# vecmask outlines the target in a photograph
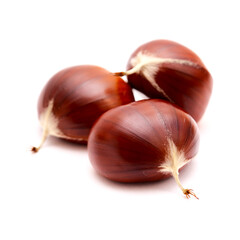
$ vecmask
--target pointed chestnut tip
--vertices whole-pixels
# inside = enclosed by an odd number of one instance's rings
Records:
[[[118,72],[114,73],[114,76],[118,76],[121,77],[126,75],[126,73],[124,72]]]
[[[193,191],[192,189],[184,189],[183,193],[184,193],[187,199],[188,199],[192,196],[193,196],[197,199],[199,200],[199,199]]]
[[[31,147],[31,152],[33,153],[37,153],[39,149],[40,148],[35,147]]]

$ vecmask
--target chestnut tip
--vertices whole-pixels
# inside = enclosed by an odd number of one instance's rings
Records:
[[[188,200],[191,196],[193,196],[197,199],[199,200],[199,199],[193,191],[192,189],[184,189],[183,192]]]
[[[112,108],[133,102],[135,99],[131,88],[123,79],[101,67],[90,65],[80,65],[64,69],[55,74],[46,84],[41,93],[38,102],[38,112],[39,120],[43,130],[41,143],[36,148],[34,147],[30,150],[34,153],[38,152],[49,135],[64,139],[68,141],[73,141],[86,143],[91,129],[95,121],[105,112]]]
[[[33,153],[37,153],[39,149],[36,147],[31,147],[31,152]]]
[[[124,72],[116,72],[112,75],[121,77],[126,75],[126,73]]]

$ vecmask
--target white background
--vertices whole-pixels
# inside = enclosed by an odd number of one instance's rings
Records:
[[[28,1],[0,0],[0,115],[0,236],[0,240],[77,239],[130,239],[220,239],[240,239],[240,199],[239,194],[240,172],[239,142],[240,128],[239,106],[240,100],[239,86],[240,76],[240,43],[239,30],[240,18],[238,1],[176,1],[133,1],[129,0],[113,1],[83,1],[79,0],[55,1]],[[173,179],[155,183],[126,185],[110,182],[97,175],[89,162],[86,147],[68,143],[50,137],[39,153],[34,155],[29,152],[30,146],[39,144],[41,136],[36,107],[39,94],[50,77],[63,68],[80,64],[92,64],[101,66],[111,71],[123,71],[130,55],[140,44],[156,39],[169,39],[180,43],[190,48],[200,56],[214,78],[214,91],[206,113],[200,123],[201,139],[199,154],[179,175],[184,186],[194,189],[200,199],[185,199]]]

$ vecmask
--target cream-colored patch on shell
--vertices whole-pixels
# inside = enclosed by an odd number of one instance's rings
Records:
[[[54,99],[50,100],[48,105],[47,108],[45,108],[40,116],[40,123],[44,131],[43,138],[45,137],[45,139],[47,135],[51,135],[57,137],[71,140],[78,141],[85,141],[85,139],[81,138],[75,138],[67,136],[58,128],[59,121],[54,115],[52,111],[54,103]]]
[[[54,115],[52,111],[54,103],[54,99],[50,100],[48,106],[45,108],[40,116],[40,123],[42,127],[47,133],[47,135],[51,135],[56,136],[58,137],[63,135],[63,133],[59,130],[58,125],[58,120]]]
[[[178,174],[179,169],[184,166],[187,162],[183,151],[179,151],[176,146],[172,140],[168,139],[168,152],[164,162],[159,167],[159,172],[175,174]]]
[[[134,73],[142,74],[156,90],[165,96],[169,101],[173,102],[171,99],[165,92],[157,83],[155,79],[155,76],[159,70],[160,65],[164,64],[165,63],[175,63],[177,64],[191,66],[197,68],[199,67],[199,65],[193,62],[188,60],[180,59],[165,58],[155,57],[154,55],[148,54],[150,53],[140,51],[135,57],[131,59],[130,63],[133,67],[133,68],[127,71],[125,74],[130,75]]]
[[[65,135],[62,132],[58,127],[59,121],[54,115],[53,112],[54,101],[53,99],[49,101],[48,105],[42,112],[40,116],[40,123],[43,129],[43,132],[41,141],[38,147],[32,147],[32,152],[37,153],[44,143],[47,137],[50,135],[62,138],[77,141],[81,141],[85,139],[77,138],[72,138]]]
[[[172,140],[168,139],[168,152],[166,157],[164,163],[159,166],[159,172],[168,173],[172,174],[172,175],[174,178],[179,187],[187,198],[190,198],[190,196],[193,196],[198,199],[198,198],[192,189],[184,188],[181,183],[179,179],[179,169],[185,165],[188,162],[187,159],[186,159],[183,151],[179,151],[176,146]]]

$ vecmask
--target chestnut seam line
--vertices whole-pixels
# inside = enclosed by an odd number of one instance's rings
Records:
[[[171,74],[170,74],[166,72],[164,72],[164,68],[170,71],[170,72],[173,71],[174,71],[187,76],[191,78],[192,79],[199,79],[200,82],[202,80],[198,78],[193,78],[191,74],[189,74],[184,71],[182,71],[178,69],[172,69],[169,67],[165,66],[161,68],[160,71],[163,70],[162,72],[171,78],[172,78]],[[185,65],[191,67],[192,67],[196,69],[198,69],[202,71],[209,72],[199,64],[198,63],[194,63],[194,65]],[[190,99],[193,99],[188,95],[186,95],[184,96]],[[170,85],[171,88],[174,89],[175,89],[174,87]],[[185,59],[181,59],[179,60],[183,60]],[[197,91],[194,92],[198,93]],[[171,64],[170,62],[169,64]],[[191,63],[191,60],[190,61]],[[177,92],[177,89],[176,90]]]
[[[152,56],[153,60],[145,63],[143,62],[145,61],[136,64],[132,69],[130,69],[124,74],[129,75],[138,71],[137,68],[140,71],[143,66],[147,64],[158,64],[158,63],[162,65],[166,63],[170,63],[170,64],[174,63],[176,64],[185,65],[198,69],[200,68],[203,69],[201,65],[191,60],[182,59],[166,58],[161,58]],[[156,90],[171,102],[174,103],[172,100],[160,86],[160,85],[156,83],[156,81],[152,79],[152,80],[147,77],[143,71],[143,75],[155,89]],[[152,57],[147,54],[145,52],[145,54],[140,51],[137,56],[136,56],[132,59],[138,58],[138,56],[139,54],[144,56],[146,57]],[[166,70],[170,68],[166,68],[165,66]],[[165,67],[162,67],[163,70],[164,68]],[[161,70],[161,66],[160,69]]]
[[[163,98],[167,100],[172,103],[175,103],[172,98],[172,97],[170,98],[168,94],[166,92],[160,85],[159,82],[158,84],[156,80],[153,81],[153,82],[145,76],[143,75],[154,89],[160,94],[164,97]],[[154,82],[155,84],[152,83]],[[156,77],[156,74],[155,75]]]
[[[168,69],[166,70],[177,72],[187,76],[193,79],[193,77],[192,75],[184,71],[177,69],[173,69],[169,67],[165,66],[161,68],[161,69],[165,70],[163,69]],[[188,67],[192,67],[199,70],[207,72],[207,70],[203,68],[203,67],[198,64],[195,65],[197,66],[190,66]],[[197,79],[201,80],[202,79],[198,78]],[[194,78],[195,80],[196,78],[196,77]],[[186,66],[188,66],[187,64]]]
[[[138,54],[131,59],[132,64],[131,64],[133,67],[131,69],[127,70],[126,74],[129,75],[140,71],[144,66],[153,64],[157,65],[160,64],[160,66],[167,63],[181,65],[192,66],[196,68],[201,68],[201,65],[197,63],[194,61],[182,58],[168,58],[164,57],[164,58],[157,56],[147,52],[143,53],[142,51],[139,51]]]
[[[196,69],[205,70],[201,64],[195,62],[195,61],[187,59],[182,58],[176,59],[178,61],[171,62],[167,61],[162,63],[165,64],[173,64],[182,65],[195,68]],[[193,64],[188,64],[177,62],[180,61],[186,61],[190,63],[190,62]],[[174,60],[176,58],[169,58]],[[182,71],[180,70],[175,70],[178,71]],[[164,67],[167,68],[169,67]],[[163,59],[165,59],[164,57]],[[166,59],[168,59],[167,57]]]
[[[149,62],[148,61],[144,63],[144,61],[136,64],[133,68],[130,69],[125,72],[125,75],[130,75],[135,73],[139,73],[139,75],[141,75],[149,82],[152,87],[166,99],[171,102],[173,102],[172,100],[166,93],[159,85],[154,78],[157,72],[154,72],[154,74],[147,74],[148,71],[146,72],[143,67],[146,65],[151,64],[161,64],[162,59],[154,57],[154,62],[153,60]],[[145,89],[144,84],[143,86],[143,81],[140,81],[140,85]],[[137,58],[137,56],[134,58],[133,59]],[[159,63],[157,62],[160,61]]]
[[[130,133],[131,134],[136,137],[136,139],[140,140],[146,143],[155,149],[161,154],[161,152],[160,152],[158,147],[148,141],[140,136],[136,135],[135,133],[131,131],[127,128],[124,127],[117,123],[110,120],[105,119],[103,118],[104,121],[109,122],[112,124],[116,125],[120,128],[124,129],[125,131]]]

